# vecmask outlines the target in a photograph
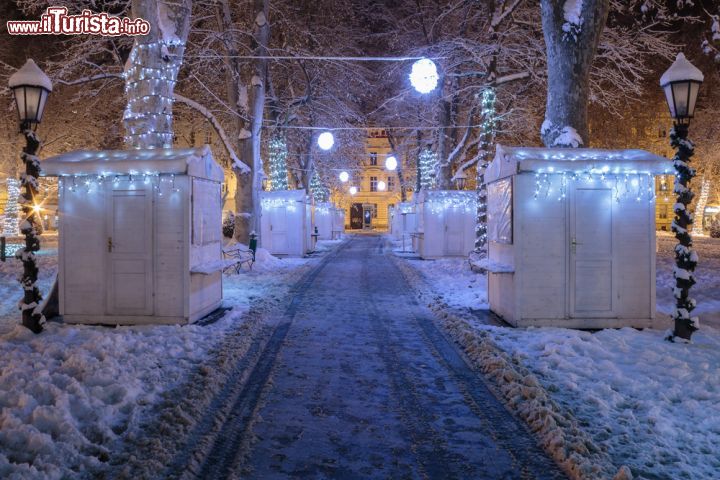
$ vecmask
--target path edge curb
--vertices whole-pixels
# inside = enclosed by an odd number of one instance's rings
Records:
[[[460,349],[473,368],[480,371],[491,383],[501,402],[526,424],[544,450],[572,480],[632,480],[633,476],[628,466],[616,467],[604,449],[595,443],[581,427],[573,415],[555,402],[538,380],[523,364],[518,356],[512,357],[495,343],[487,332],[474,329],[467,320],[451,312],[433,299],[436,295],[421,274],[401,258],[389,255],[410,285],[416,286],[415,294],[419,301],[431,310],[440,327]]]

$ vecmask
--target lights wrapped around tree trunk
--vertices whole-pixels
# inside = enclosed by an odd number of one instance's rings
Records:
[[[173,143],[173,119],[174,89],[184,50],[184,44],[180,42],[168,43],[159,41],[150,43],[135,43],[129,57],[124,75],[126,83],[125,88],[128,103],[123,117],[126,131],[125,140],[128,147],[137,149],[152,148],[171,148]]]
[[[275,135],[270,139],[268,144],[270,179],[270,190],[276,191],[289,189],[288,179],[287,160],[288,155],[287,144],[285,137],[280,135]]]
[[[492,146],[494,142],[496,130],[496,117],[495,106],[496,96],[494,87],[489,87],[484,89],[481,95],[481,134],[479,148],[479,156],[476,171],[476,197],[477,204],[476,237],[473,253],[480,258],[485,258],[487,255],[487,187],[485,183],[484,176],[486,169],[489,164]]]
[[[438,161],[437,154],[428,147],[420,152],[419,159],[420,188],[425,190],[434,189],[436,182],[437,169]]]

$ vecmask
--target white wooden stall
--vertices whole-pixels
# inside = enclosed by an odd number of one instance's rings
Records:
[[[76,151],[43,161],[43,176],[59,176],[59,308],[65,322],[95,324],[192,323],[217,309],[222,302],[221,217],[221,187],[223,172],[213,159],[208,147],[193,149],[167,149],[112,151]]]
[[[314,225],[317,229],[318,237],[319,240],[332,240],[333,222],[335,211],[334,204],[327,202],[319,202],[314,204]]]
[[[673,166],[667,159],[639,150],[515,148],[499,146],[494,160],[488,168],[485,177],[488,189],[488,296],[491,310],[515,326],[554,326],[577,328],[652,327],[655,320],[655,218],[654,175],[669,172]]]
[[[415,203],[411,202],[401,202],[394,206],[391,213],[391,235],[394,240],[402,240],[404,235],[408,241],[410,241],[409,234],[417,230],[417,217],[415,209]]]
[[[474,247],[474,235],[476,219],[476,193],[471,191],[437,190],[419,191],[415,198],[416,230],[410,234],[413,238],[413,250],[425,259],[460,256],[467,256]]]
[[[301,257],[306,254],[310,245],[310,228],[312,211],[307,202],[305,190],[281,190],[275,191],[261,192],[261,225],[260,246],[268,250],[272,255]]]
[[[341,208],[334,208],[332,212],[333,218],[332,235],[332,239],[338,239],[345,231],[345,210]]]

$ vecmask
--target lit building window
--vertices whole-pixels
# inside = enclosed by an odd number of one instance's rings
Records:
[[[371,176],[370,179],[370,191],[373,192],[377,192],[378,177]]]
[[[373,166],[377,166],[377,160],[378,154],[375,152],[371,152],[370,155],[370,165]]]

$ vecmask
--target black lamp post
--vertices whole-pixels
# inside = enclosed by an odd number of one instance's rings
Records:
[[[679,53],[674,63],[661,77],[660,84],[664,90],[674,125],[670,135],[671,145],[676,151],[673,161],[676,172],[674,190],[677,196],[674,211],[675,217],[672,223],[672,229],[679,243],[675,248],[675,265],[674,273],[676,284],[674,290],[676,305],[673,312],[674,328],[673,333],[666,338],[672,342],[676,337],[689,341],[693,332],[698,329],[698,318],[691,315],[697,303],[689,295],[690,288],[695,284],[694,272],[698,258],[692,247],[691,230],[693,219],[687,209],[694,196],[688,183],[695,175],[695,170],[689,166],[694,150],[694,145],[688,138],[689,123],[694,114],[699,89],[704,79],[703,74],[687,60],[683,54]]]
[[[26,145],[21,156],[26,169],[20,180],[24,190],[20,198],[23,215],[20,225],[20,232],[25,235],[25,248],[15,254],[23,263],[23,274],[20,280],[25,293],[19,304],[22,314],[22,324],[35,333],[41,333],[45,319],[40,308],[42,297],[37,286],[38,269],[35,259],[35,254],[41,247],[36,227],[39,223],[35,209],[40,171],[40,163],[37,154],[41,142],[34,131],[42,118],[48,96],[52,89],[51,81],[31,59],[9,78],[9,86],[13,91],[19,116],[20,128],[26,139]]]

